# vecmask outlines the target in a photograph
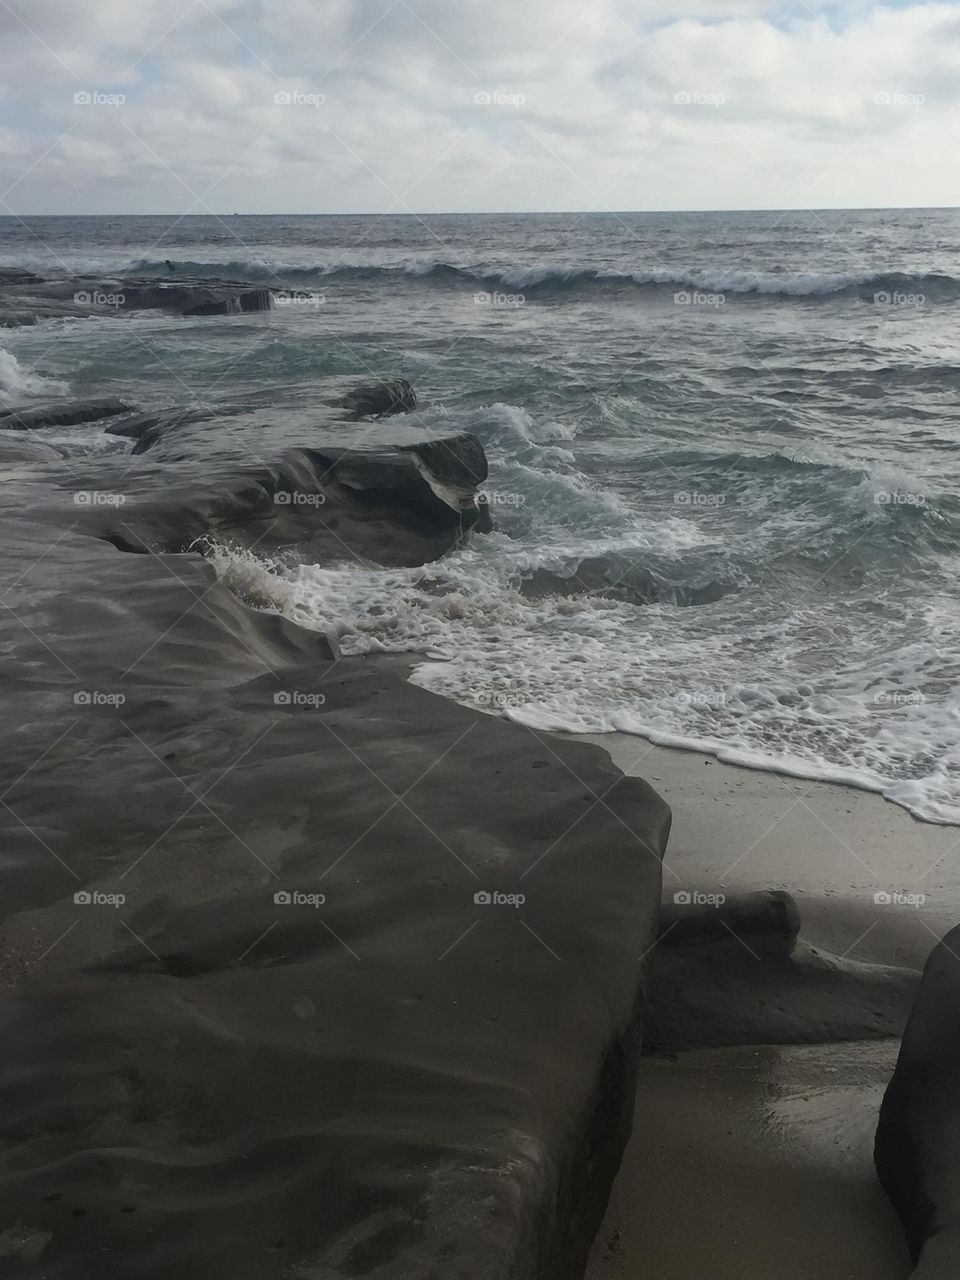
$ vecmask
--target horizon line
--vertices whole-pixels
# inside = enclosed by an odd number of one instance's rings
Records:
[[[86,218],[168,217],[183,220],[190,218],[257,217],[369,217],[382,218],[542,216],[578,215],[616,217],[626,215],[749,213],[787,213],[960,211],[960,205],[943,205],[846,205],[811,207],[731,207],[704,209],[665,208],[659,209],[624,209],[620,210],[572,209],[543,210],[539,209],[393,211],[356,211],[268,212],[212,211],[205,213],[145,212],[105,212],[89,213],[38,211],[23,213],[0,213],[0,220],[43,217]]]

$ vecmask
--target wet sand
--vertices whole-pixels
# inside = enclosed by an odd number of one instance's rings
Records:
[[[634,1129],[586,1275],[592,1280],[904,1280],[911,1268],[898,1222],[874,1176],[871,1153],[877,1110],[895,1061],[896,1041],[826,1046],[766,1046],[690,1052],[673,1062],[648,1058],[641,1067]]]
[[[673,1059],[646,1058],[641,1067],[633,1132],[591,1260],[587,1280],[887,1280],[902,1280],[911,1273],[902,1232],[873,1171],[872,1148],[880,1102],[896,1060],[898,1040],[817,1045],[735,1047],[687,1052]],[[678,893],[740,893],[772,887],[793,893],[802,916],[801,939],[848,959],[920,967],[935,943],[960,917],[960,829],[923,824],[875,794],[735,767],[698,754],[663,749],[624,734],[595,738],[625,772],[644,775],[671,804],[675,820],[664,873],[664,899]]]

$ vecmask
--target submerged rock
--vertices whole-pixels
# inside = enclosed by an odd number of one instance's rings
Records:
[[[42,463],[62,460],[62,453],[48,444],[29,439],[22,439],[0,435],[0,466],[16,463]],[[2,431],[2,422],[0,422],[0,431]]]
[[[103,398],[86,400],[61,400],[15,409],[0,410],[0,430],[29,430],[68,426],[92,422],[129,412],[133,406],[117,398]]]
[[[381,417],[414,410],[417,405],[416,393],[411,383],[403,378],[391,381],[365,383],[355,388],[346,395],[342,402],[344,408],[356,419],[367,417]]]

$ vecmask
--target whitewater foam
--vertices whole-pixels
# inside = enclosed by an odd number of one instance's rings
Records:
[[[34,373],[23,367],[18,359],[11,353],[0,346],[0,399],[6,403],[16,404],[29,397],[65,394],[68,389],[66,383]]]
[[[205,245],[203,258],[177,258],[175,265],[178,275],[246,280],[281,288],[288,284],[405,280],[422,284],[460,285],[527,292],[628,288],[647,292],[692,291],[746,297],[818,300],[847,295],[892,301],[899,298],[960,298],[960,278],[936,271],[777,271],[692,264],[681,268],[639,264],[631,269],[604,267],[578,260],[517,263],[491,261],[453,261],[433,256],[393,255],[378,252],[342,252],[325,260],[310,256],[248,253],[238,256],[236,244],[228,244],[221,250]],[[78,261],[78,270],[115,276],[169,276],[167,260],[110,251]],[[49,264],[29,263],[50,273]]]

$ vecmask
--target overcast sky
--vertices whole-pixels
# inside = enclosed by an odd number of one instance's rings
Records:
[[[758,0],[235,0],[0,0],[0,213],[285,212],[780,208],[960,205],[960,4],[768,3]]]

